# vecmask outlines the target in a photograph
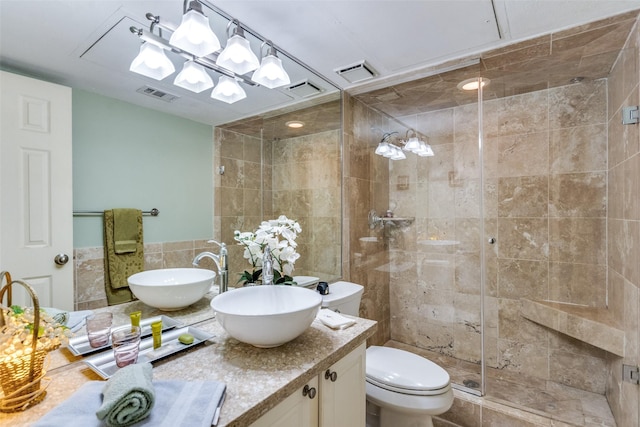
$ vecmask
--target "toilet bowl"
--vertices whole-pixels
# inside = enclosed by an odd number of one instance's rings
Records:
[[[424,357],[399,349],[371,345],[366,351],[366,387],[367,409],[367,427],[433,427],[432,416],[442,414],[451,408],[454,399],[449,374],[441,367]],[[329,285],[329,295],[323,296],[322,306],[347,315],[357,316],[364,287],[350,282],[341,281]]]
[[[378,415],[380,427],[395,426],[432,427],[432,416],[441,414],[450,409],[454,399],[449,376],[444,369],[427,359],[412,353],[399,349],[375,346],[370,346],[366,352],[366,392],[368,401],[379,407]]]

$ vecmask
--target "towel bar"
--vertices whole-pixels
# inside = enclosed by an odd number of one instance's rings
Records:
[[[81,210],[77,211],[73,211],[73,215],[76,216],[84,216],[103,215],[104,211],[94,211]],[[142,211],[142,214],[148,216],[158,216],[159,214],[159,210],[155,208],[154,208],[149,211]]]

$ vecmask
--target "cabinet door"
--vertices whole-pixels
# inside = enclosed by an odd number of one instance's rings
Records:
[[[320,427],[364,427],[366,418],[365,361],[365,344],[363,344],[325,371],[320,373]]]
[[[251,427],[318,427],[318,404],[319,400],[318,391],[318,378],[314,377],[306,386],[306,393],[304,387],[295,392],[280,403],[252,424]]]

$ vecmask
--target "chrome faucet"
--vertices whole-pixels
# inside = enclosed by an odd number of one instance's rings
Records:
[[[263,257],[263,270],[262,268],[263,285],[273,285],[273,276],[274,278],[273,269],[273,258],[269,246],[266,246],[264,250]]]
[[[225,243],[220,243],[214,240],[209,240],[208,243],[214,243],[221,247],[218,255],[211,252],[202,252],[195,257],[192,263],[194,267],[198,267],[201,260],[206,257],[211,258],[216,265],[220,277],[219,282],[219,292],[220,294],[228,290],[228,253]]]

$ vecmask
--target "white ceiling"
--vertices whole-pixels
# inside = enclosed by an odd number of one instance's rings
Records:
[[[415,77],[423,69],[533,37],[640,8],[640,0],[625,1],[615,0],[382,0],[206,0],[205,4],[213,5],[264,37],[272,40],[280,49],[293,56],[324,77],[309,75],[304,68],[280,55],[294,83],[308,78],[323,89],[323,95],[341,88],[356,92]],[[283,89],[247,88],[248,99],[229,105],[209,98],[208,93],[194,94],[172,85],[174,75],[160,82],[129,72],[128,68],[141,42],[127,29],[132,25],[148,29],[147,11],[160,16],[163,22],[179,23],[182,12],[182,0],[141,1],[133,0],[0,0],[0,67],[214,125],[221,124],[308,100]],[[365,59],[378,73],[373,79],[352,85],[334,71],[356,63]],[[137,93],[137,89],[146,85],[180,96],[178,100],[168,103]],[[211,19],[213,29],[224,44],[226,20],[204,8]],[[251,39],[254,52],[259,53],[259,40]]]

